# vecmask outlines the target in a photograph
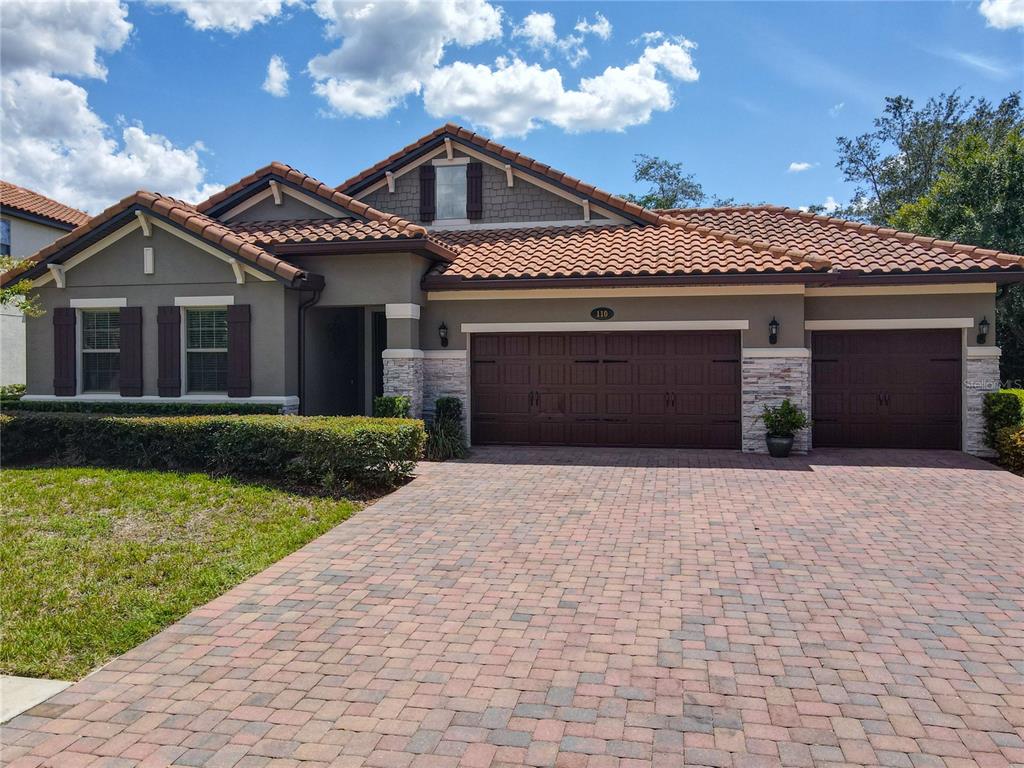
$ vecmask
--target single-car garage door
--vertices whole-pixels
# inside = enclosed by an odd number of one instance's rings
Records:
[[[474,334],[471,340],[472,412],[472,441],[477,444],[534,444],[596,446],[642,446],[740,448],[740,340],[738,332],[665,332]]]
[[[812,335],[812,406],[814,446],[959,449],[961,418],[961,332],[956,330],[871,331],[815,331]]]

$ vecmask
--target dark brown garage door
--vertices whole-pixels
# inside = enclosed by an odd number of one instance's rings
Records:
[[[814,446],[878,447],[956,449],[960,447],[961,400],[961,333],[954,330],[914,330],[910,331],[867,331],[813,332],[812,337],[813,361],[812,388]]]
[[[738,332],[625,332],[621,333],[554,333],[484,334],[472,336],[472,440],[479,444],[528,444],[740,448],[740,343]]]

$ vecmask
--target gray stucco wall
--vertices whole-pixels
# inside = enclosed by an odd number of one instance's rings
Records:
[[[282,205],[276,205],[272,197],[263,200],[226,220],[232,222],[255,221],[272,221],[288,219],[314,219],[329,218],[330,214],[297,199],[288,194],[283,194]],[[347,212],[337,208],[338,215],[345,216],[351,215]]]
[[[244,285],[236,285],[231,267],[225,262],[160,229],[154,229],[152,238],[145,238],[139,230],[125,236],[106,249],[66,272],[67,288],[61,289],[49,283],[37,291],[46,314],[26,321],[29,354],[27,376],[28,391],[32,394],[53,394],[53,340],[52,309],[69,305],[72,298],[126,298],[128,306],[142,306],[143,322],[143,395],[156,395],[158,367],[157,307],[174,304],[177,296],[234,296],[235,304],[250,304],[252,320],[252,375],[254,396],[297,395],[297,357],[295,351],[295,296],[278,282],[260,282],[250,276]],[[143,274],[143,248],[147,246],[154,248],[156,269],[153,275]]]
[[[513,187],[509,189],[505,171],[488,163],[483,163],[483,215],[480,222],[487,223],[542,221],[583,221],[583,208],[562,197],[519,178],[515,178]],[[390,193],[385,185],[361,199],[372,207],[395,214],[414,222],[419,222],[419,172],[417,167],[396,178],[394,193]],[[466,156],[456,151],[455,156]]]
[[[420,286],[422,278],[430,266],[430,261],[413,253],[378,253],[374,254],[358,254],[303,256],[289,256],[288,260],[295,265],[324,276],[326,284],[319,301],[320,306],[359,306],[390,303],[424,303],[424,294]]]
[[[0,385],[24,384],[26,380],[26,330],[25,319],[22,313],[14,308],[3,306],[0,310]],[[11,252],[14,257],[23,258],[31,255],[60,237],[67,234],[67,230],[47,226],[12,216],[2,216],[2,220],[10,222],[11,236]]]
[[[524,322],[591,322],[595,331],[615,331],[615,322],[628,321],[685,320],[749,320],[750,328],[742,334],[744,347],[768,347],[768,324],[773,316],[780,322],[779,347],[799,347],[803,341],[803,296],[795,294],[766,295],[673,297],[608,297],[553,299],[499,299],[430,301],[423,309],[420,322],[420,338],[423,349],[441,349],[437,328],[443,320],[449,328],[450,349],[465,349],[466,340],[461,330],[461,323]],[[611,321],[593,321],[589,312],[596,307],[609,307],[616,313]]]

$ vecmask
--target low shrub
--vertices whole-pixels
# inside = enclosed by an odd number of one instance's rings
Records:
[[[466,454],[466,442],[463,424],[462,401],[454,397],[443,397],[436,399],[434,417],[427,431],[426,456],[431,461],[443,461],[453,458],[463,458]]]
[[[226,402],[200,403],[176,402],[172,400],[165,402],[68,401],[55,400],[39,401],[22,399],[11,402],[3,402],[5,408],[22,411],[61,413],[89,413],[135,415],[175,416],[194,415],[234,415],[279,414],[282,406],[271,404],[235,403]]]
[[[4,403],[18,401],[25,393],[26,385],[22,384],[9,384],[0,386],[0,403]]]
[[[985,394],[983,404],[984,432],[985,443],[990,447],[995,448],[999,434],[1004,428],[1024,426],[1024,389],[1004,389],[998,391]]]
[[[65,414],[14,412],[0,416],[0,460],[4,463],[42,462],[69,465],[117,466],[130,468],[199,471],[233,476],[288,488],[336,494],[385,490],[398,486],[410,473],[422,454],[426,435],[421,421],[354,417],[302,417],[274,415],[137,417],[90,414]]]
[[[379,418],[409,418],[411,407],[411,399],[407,396],[376,396],[373,400],[373,416]]]
[[[805,412],[786,398],[779,406],[764,406],[761,419],[765,425],[768,435],[772,437],[793,437],[799,431],[806,428],[810,425],[810,420]]]
[[[997,434],[995,444],[999,457],[1000,463],[1006,468],[1013,472],[1024,473],[1024,426],[1004,428]]]

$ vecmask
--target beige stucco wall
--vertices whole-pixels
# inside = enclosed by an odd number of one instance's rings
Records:
[[[25,319],[21,311],[3,305],[0,309],[0,385],[24,384],[26,380],[26,330]],[[48,226],[11,216],[2,216],[2,220],[9,222],[11,231],[11,255],[22,259],[31,255],[65,234],[67,230]]]
[[[442,349],[437,330],[443,320],[449,328],[450,349],[465,349],[466,342],[460,326],[464,323],[572,322],[591,322],[595,331],[614,331],[616,322],[641,321],[717,320],[748,320],[750,329],[742,334],[744,347],[768,347],[768,324],[773,316],[781,323],[777,347],[798,347],[803,343],[803,296],[798,294],[644,297],[617,297],[603,293],[590,298],[500,299],[430,301],[423,309],[420,322],[420,339],[423,349]],[[589,314],[594,307],[609,307],[616,313],[611,321],[594,321]]]
[[[69,306],[71,299],[100,298],[125,298],[128,306],[141,306],[143,315],[143,395],[157,395],[158,355],[157,330],[157,307],[175,304],[175,297],[196,296],[234,296],[234,304],[250,304],[252,320],[252,362],[253,396],[279,396],[297,394],[297,353],[295,349],[297,313],[296,292],[287,290],[277,281],[261,282],[250,276],[244,285],[237,285],[230,265],[161,229],[154,229],[152,238],[144,238],[140,230],[128,234],[106,249],[66,272],[66,288],[60,289],[51,282],[37,290],[45,315],[27,320],[28,360],[27,377],[28,391],[32,394],[53,394],[53,342],[52,309]],[[153,275],[143,274],[143,247],[154,247],[156,269]]]

